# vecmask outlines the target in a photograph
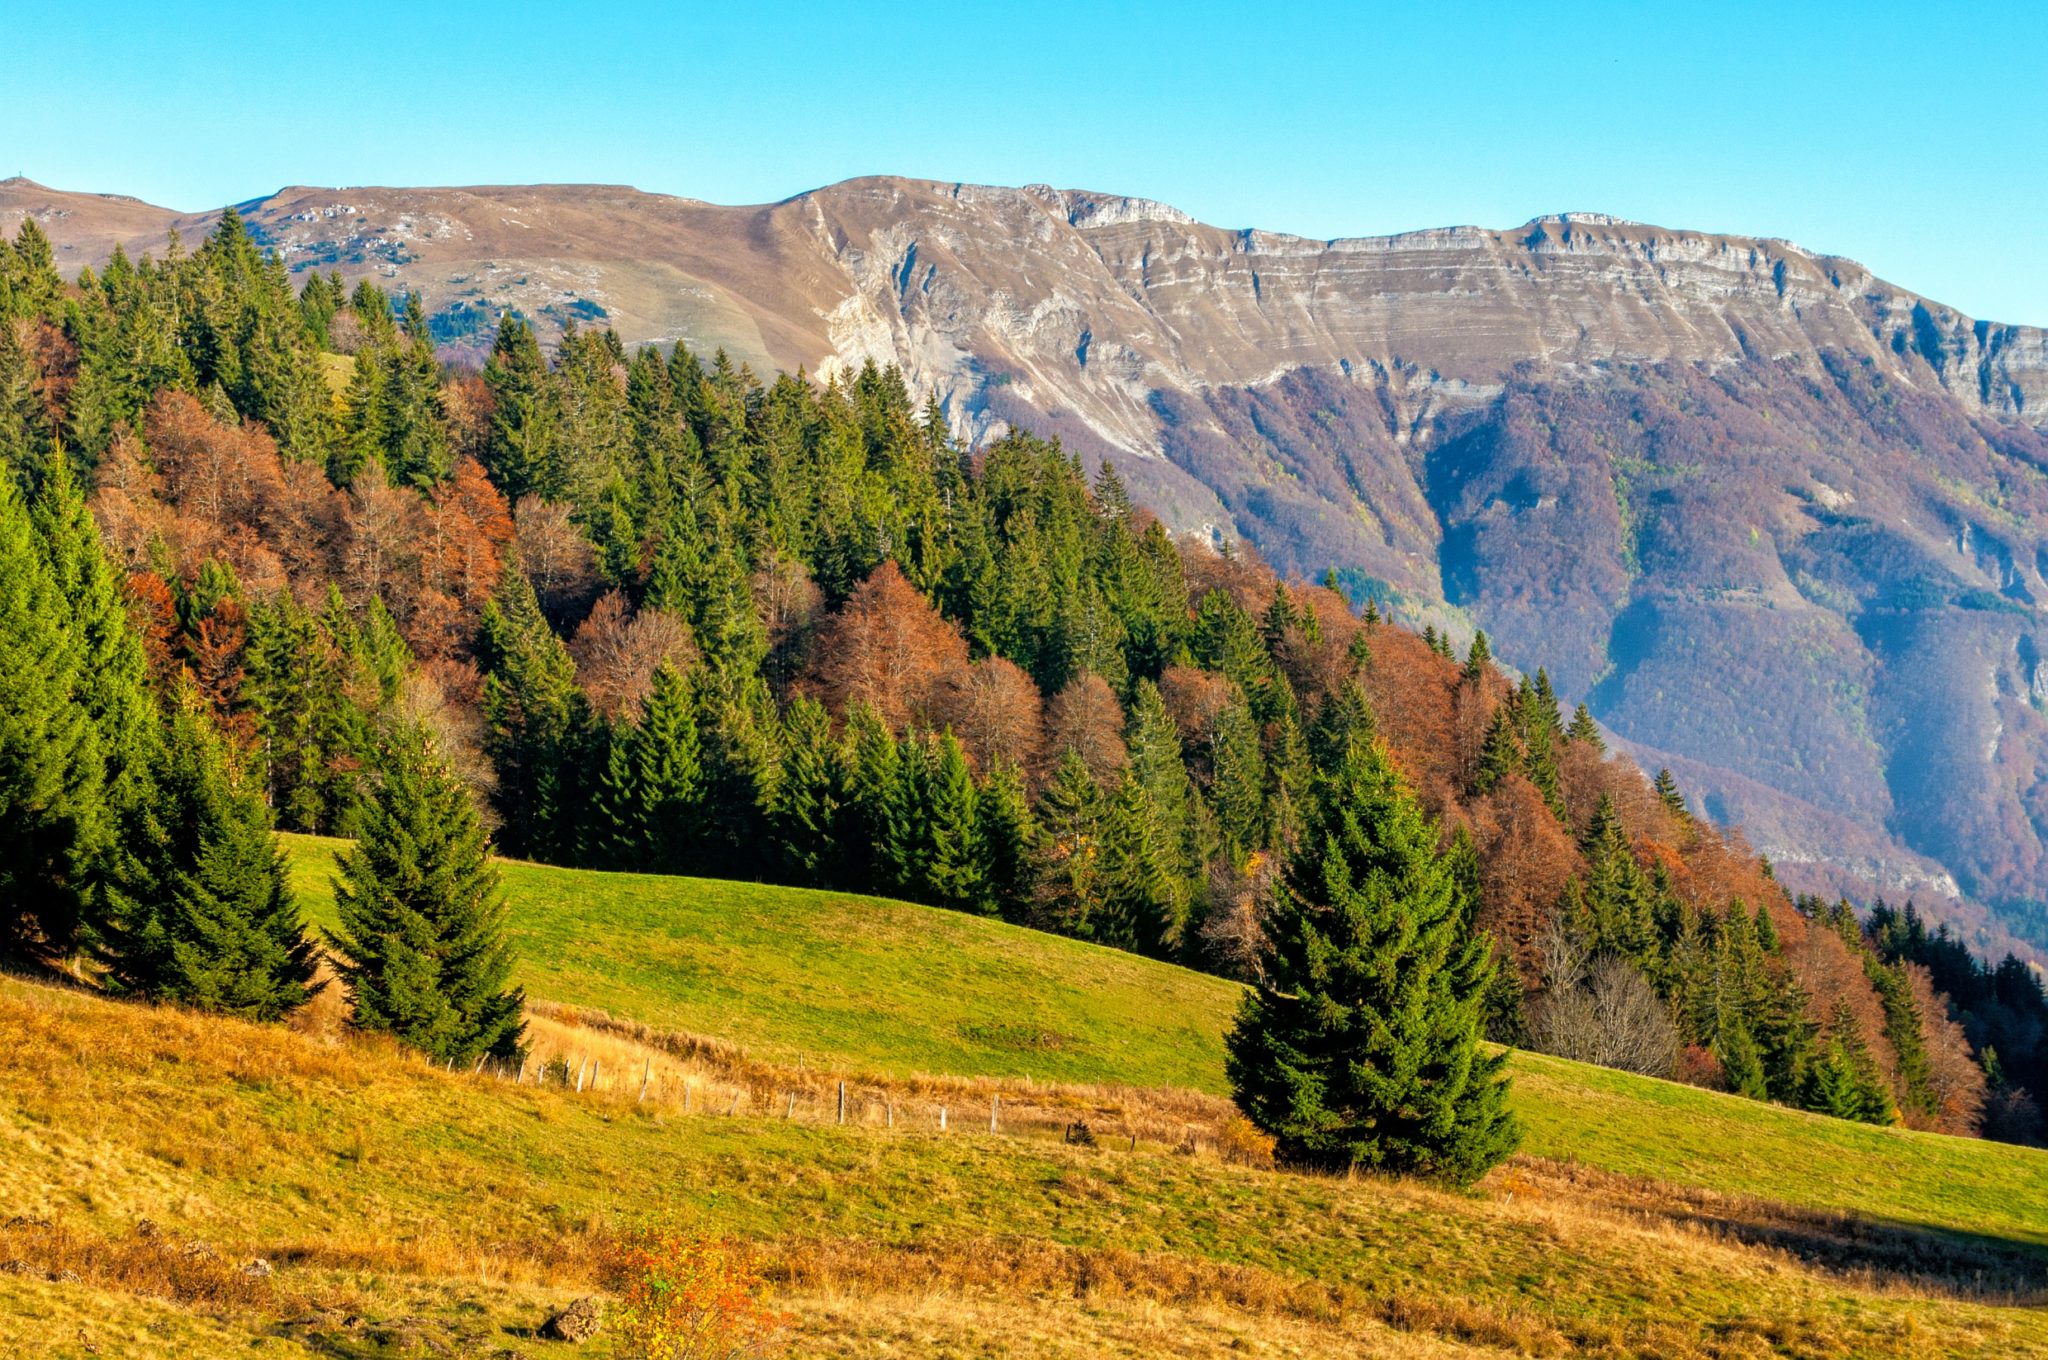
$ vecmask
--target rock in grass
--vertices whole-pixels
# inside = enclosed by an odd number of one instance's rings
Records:
[[[600,1330],[602,1318],[602,1302],[594,1297],[585,1297],[576,1300],[548,1319],[541,1329],[541,1336],[550,1339],[579,1343],[592,1339]]]

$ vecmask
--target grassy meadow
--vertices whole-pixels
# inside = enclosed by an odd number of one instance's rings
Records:
[[[2024,1149],[1842,1123],[1524,1053],[1513,1058],[1525,1152],[1465,1194],[1394,1179],[1333,1180],[1274,1171],[1232,1131],[1221,1092],[1221,1034],[1235,999],[1230,984],[1089,946],[908,904],[741,884],[578,872],[504,865],[537,1055],[562,1066],[543,1089],[509,1072],[449,1073],[346,1029],[331,993],[285,1028],[107,1001],[79,987],[0,979],[0,1355],[616,1356],[606,1336],[574,1350],[534,1335],[551,1309],[606,1287],[605,1262],[623,1234],[655,1225],[754,1243],[794,1356],[2048,1355],[2048,1156]],[[290,837],[287,848],[310,915],[329,921],[332,842]],[[854,1092],[844,1128],[833,1115],[841,1077]],[[1083,1117],[1093,1141],[1068,1144],[1061,1129]]]

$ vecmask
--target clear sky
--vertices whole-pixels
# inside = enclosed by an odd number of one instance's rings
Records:
[[[1323,3],[751,4],[393,4],[375,0],[317,6],[17,3],[7,5],[10,55],[0,93],[0,172],[198,210],[287,185],[603,181],[724,202],[765,202],[859,173],[1080,187],[1161,198],[1213,223],[1336,237],[1457,223],[1502,227],[1562,209],[1596,210],[1673,226],[1777,236],[1863,261],[1887,278],[1986,319],[2048,323],[2048,4],[1567,3],[1494,5]]]

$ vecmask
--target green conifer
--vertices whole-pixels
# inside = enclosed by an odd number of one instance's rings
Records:
[[[1606,748],[1597,724],[1592,717],[1586,704],[1580,703],[1576,708],[1567,733],[1568,739],[1589,744],[1598,752],[1604,753]]]
[[[407,724],[383,743],[359,841],[340,853],[334,891],[341,928],[330,936],[358,1028],[389,1032],[436,1060],[469,1061],[485,1054],[507,1059],[518,1054],[523,1033],[523,990],[509,985],[513,954],[506,933],[506,910],[484,833],[466,789],[449,769],[423,728]]]
[[[90,714],[78,701],[85,651],[35,533],[11,475],[0,464],[0,678],[0,823],[0,956],[57,956],[71,949],[95,882],[94,854],[106,813],[103,760]]]
[[[1254,1123],[1276,1137],[1282,1160],[1332,1171],[1364,1166],[1469,1183],[1513,1150],[1520,1131],[1506,1104],[1505,1054],[1486,1054],[1480,1045],[1493,966],[1487,942],[1467,929],[1456,876],[1437,848],[1437,832],[1398,777],[1382,746],[1354,741],[1319,779],[1317,805],[1283,876],[1261,957],[1261,987],[1248,995],[1228,1039],[1226,1068],[1237,1103]]]
[[[1508,711],[1508,706],[1504,704],[1496,707],[1482,743],[1478,765],[1472,784],[1472,792],[1481,795],[1488,793],[1510,774],[1523,770],[1525,758]]]
[[[131,824],[134,843],[122,871],[113,876],[98,946],[112,990],[263,1021],[277,1020],[304,1003],[314,991],[315,953],[293,898],[265,804],[230,774],[224,744],[203,715],[199,698],[188,690],[178,700],[161,748],[147,811]]]
[[[1490,646],[1485,630],[1476,631],[1468,652],[1463,673],[1466,680],[1475,683],[1484,677],[1491,663],[1491,653]]]

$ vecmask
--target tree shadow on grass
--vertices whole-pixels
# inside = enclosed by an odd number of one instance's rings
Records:
[[[1793,1205],[1762,1198],[1726,1194],[1532,1158],[1520,1158],[1515,1167],[1540,1187],[1553,1186],[1588,1204],[1671,1225],[1717,1240],[1777,1255],[1845,1282],[1872,1288],[1903,1287],[1924,1294],[2001,1306],[2048,1307],[2048,1247],[1985,1233],[1882,1219],[1857,1213]]]

